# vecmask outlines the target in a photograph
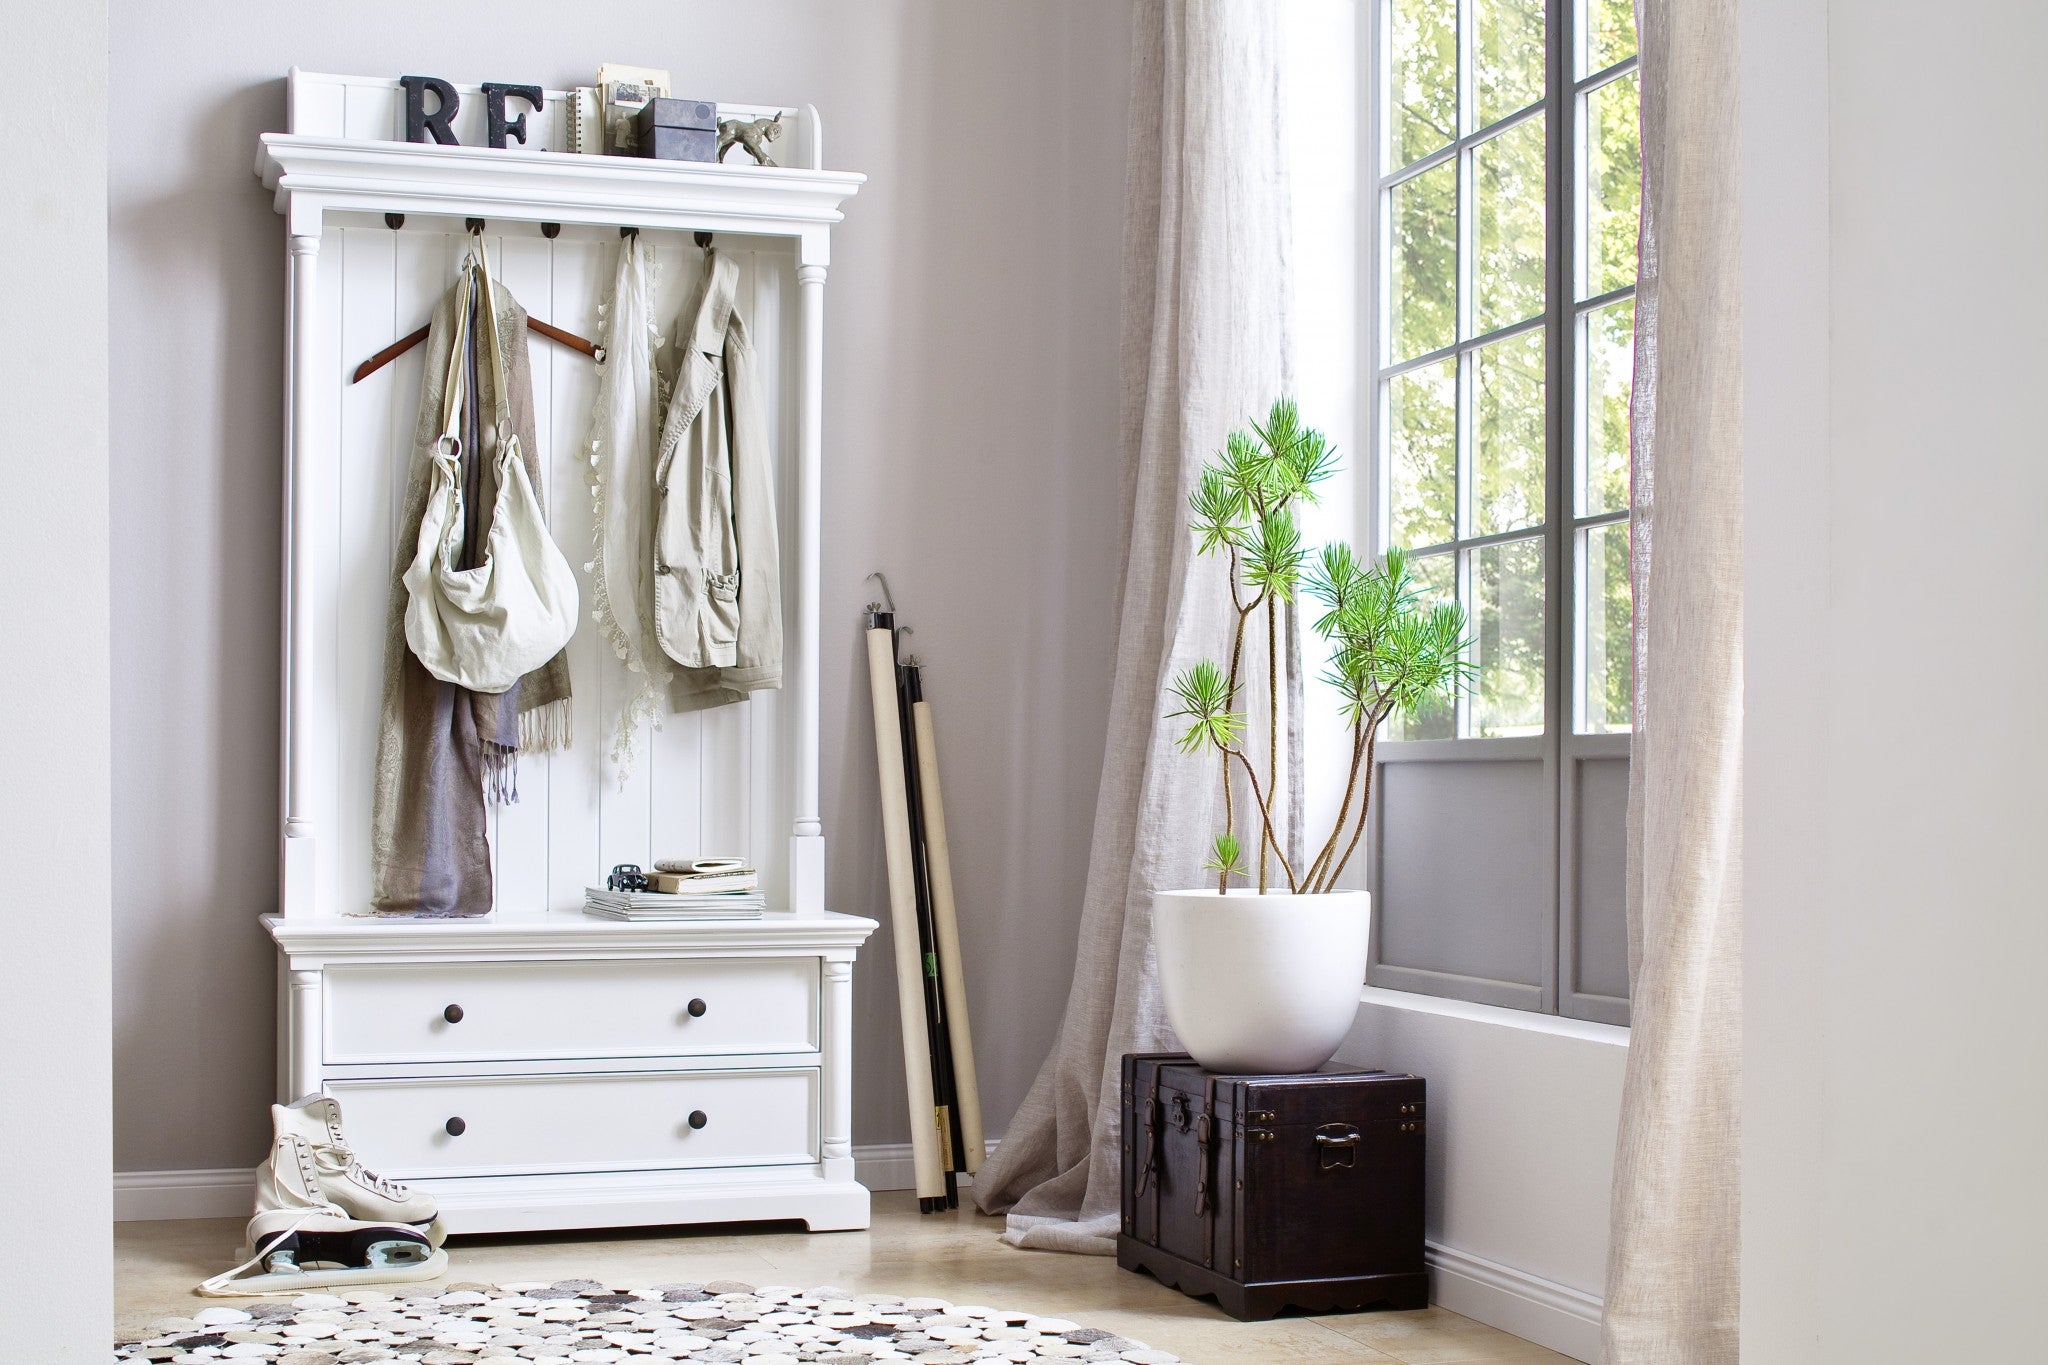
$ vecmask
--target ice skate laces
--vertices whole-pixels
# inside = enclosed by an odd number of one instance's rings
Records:
[[[410,1193],[408,1187],[401,1183],[381,1176],[363,1165],[350,1148],[340,1145],[332,1145],[315,1152],[315,1160],[326,1169],[340,1172],[344,1177],[358,1182],[387,1197],[402,1199]]]

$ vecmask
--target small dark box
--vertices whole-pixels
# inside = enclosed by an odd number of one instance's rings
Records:
[[[1429,1302],[1423,1238],[1425,1083],[1421,1077],[1333,1064],[1306,1075],[1237,1076],[1207,1073],[1185,1054],[1127,1054],[1122,1063],[1123,1179],[1118,1262],[1191,1295],[1213,1295],[1221,1309],[1240,1320],[1267,1319],[1289,1307],[1317,1312],[1423,1308]]]
[[[716,161],[717,132],[713,131],[664,127],[638,129],[636,148],[639,155],[656,159],[707,162]]]
[[[713,102],[659,97],[648,101],[634,117],[639,155],[653,158],[712,162],[716,160],[717,108]]]

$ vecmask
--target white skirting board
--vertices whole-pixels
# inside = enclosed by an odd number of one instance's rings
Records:
[[[113,1176],[115,1222],[216,1218],[246,1218],[251,1212],[253,1169],[230,1169],[116,1172]],[[909,1143],[856,1146],[856,1178],[873,1192],[914,1189],[914,1166]],[[961,1187],[971,1187],[971,1177],[959,1176]],[[996,1140],[989,1140],[987,1150],[994,1151]]]
[[[1461,1250],[1431,1242],[1426,1255],[1432,1271],[1432,1300],[1443,1307],[1586,1362],[1598,1362],[1601,1298]],[[115,1221],[246,1217],[250,1209],[253,1172],[247,1169],[118,1172],[113,1176]],[[872,1191],[914,1189],[914,1164],[909,1143],[856,1146],[856,1177]],[[962,1176],[961,1185],[971,1186],[971,1178]]]
[[[1431,1242],[1426,1244],[1426,1260],[1432,1271],[1431,1299],[1437,1305],[1582,1361],[1599,1363],[1602,1298],[1457,1249]]]

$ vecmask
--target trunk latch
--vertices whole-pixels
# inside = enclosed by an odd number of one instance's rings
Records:
[[[1321,1169],[1351,1168],[1355,1166],[1357,1148],[1361,1141],[1361,1134],[1355,1126],[1343,1123],[1334,1123],[1321,1126],[1316,1132],[1315,1141],[1318,1149]]]

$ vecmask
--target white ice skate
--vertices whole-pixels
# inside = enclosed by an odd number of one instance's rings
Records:
[[[438,1278],[447,1272],[447,1254],[431,1246],[425,1233],[409,1224],[358,1219],[323,1196],[315,1148],[295,1132],[280,1132],[257,1178],[256,1204],[241,1265],[198,1286],[201,1294],[222,1297],[296,1293],[327,1286],[408,1282]]]
[[[311,1147],[318,1194],[354,1218],[368,1222],[409,1224],[420,1230],[437,1249],[446,1237],[434,1199],[365,1168],[343,1135],[340,1105],[333,1098],[316,1094],[272,1109],[275,1136],[297,1135]]]

